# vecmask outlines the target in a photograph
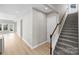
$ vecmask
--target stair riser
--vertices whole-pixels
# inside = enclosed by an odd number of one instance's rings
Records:
[[[70,30],[62,30],[62,32],[74,32],[78,33],[78,31]]]
[[[73,41],[78,42],[78,39],[69,38],[65,37],[59,37],[63,39],[64,38],[68,40],[72,40]]]
[[[70,48],[68,49],[69,51],[66,50],[63,50],[62,48],[56,47],[56,49],[54,53],[55,55],[75,55],[76,54],[77,55],[78,54],[78,50],[76,49],[75,51],[72,50],[72,48]],[[66,49],[67,49],[67,48]]]
[[[73,30],[73,32],[67,31],[62,31],[62,33],[67,33],[78,34],[78,32],[74,32]]]
[[[78,28],[63,28],[63,30],[77,30],[78,32]]]
[[[78,28],[78,26],[64,26],[63,29],[64,27],[69,28],[69,27],[72,28]]]
[[[79,43],[72,40],[65,39],[59,38],[59,40],[62,40],[67,41],[72,43],[76,43],[74,44]]]
[[[79,36],[77,34],[67,33],[62,33],[59,35],[65,35],[77,37]]]
[[[78,30],[78,26],[63,26],[63,28],[77,28]]]

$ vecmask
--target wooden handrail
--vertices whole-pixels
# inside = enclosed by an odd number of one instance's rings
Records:
[[[65,12],[61,19],[61,20],[56,26],[54,30],[50,36],[50,55],[52,55],[52,37],[54,34],[58,26],[61,24],[66,13],[67,12]]]
[[[57,24],[53,32],[50,36],[50,55],[52,55],[52,37],[59,24]]]

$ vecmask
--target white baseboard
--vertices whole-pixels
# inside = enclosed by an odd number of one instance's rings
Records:
[[[24,42],[32,49],[36,48],[48,42],[47,40],[34,46],[33,46],[23,39]]]
[[[22,39],[26,44],[27,45],[32,49],[33,48],[31,44],[29,44],[26,40]]]
[[[47,40],[34,46],[33,45],[33,49],[38,47],[48,42]]]

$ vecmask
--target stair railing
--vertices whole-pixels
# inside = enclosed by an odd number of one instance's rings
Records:
[[[67,12],[65,12],[60,21],[56,26],[54,30],[50,36],[50,55],[52,55],[52,37],[54,34],[58,26],[61,24],[66,13]]]

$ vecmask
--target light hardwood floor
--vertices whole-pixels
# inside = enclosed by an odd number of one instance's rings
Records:
[[[16,33],[13,33],[9,34],[5,34],[4,37],[5,35],[4,46],[4,53],[2,54],[7,55],[49,55],[49,51],[50,53],[49,48],[49,43],[46,43],[34,49],[29,48],[25,42],[21,39],[20,39]]]

